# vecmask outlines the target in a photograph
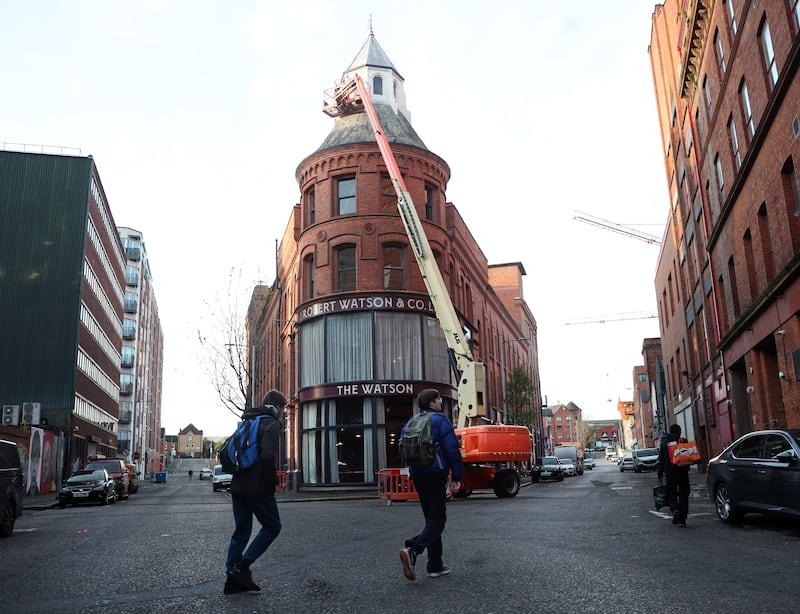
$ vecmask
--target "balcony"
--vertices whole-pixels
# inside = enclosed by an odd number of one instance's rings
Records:
[[[125,249],[126,259],[134,261],[139,261],[141,258],[141,249],[138,247],[126,247]]]
[[[120,424],[130,424],[132,417],[132,410],[120,410],[119,421]]]
[[[135,359],[133,354],[123,354],[121,358],[121,367],[128,368],[132,368],[135,363]]]
[[[139,276],[138,271],[134,273],[126,273],[125,278],[126,285],[135,287],[139,285]]]
[[[127,313],[131,313],[135,314],[137,311],[137,301],[133,300],[124,300],[124,311]]]
[[[124,326],[123,329],[123,339],[128,340],[134,340],[136,337],[136,328],[133,326]]]
[[[133,382],[125,382],[120,384],[120,395],[130,396],[133,392]]]

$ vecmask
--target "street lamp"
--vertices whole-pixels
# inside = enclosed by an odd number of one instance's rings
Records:
[[[501,396],[503,419],[503,423],[507,425],[507,413],[506,390],[505,362],[504,357],[506,344],[519,341],[529,341],[529,338],[522,337],[513,339],[500,341],[500,356],[501,378]]]

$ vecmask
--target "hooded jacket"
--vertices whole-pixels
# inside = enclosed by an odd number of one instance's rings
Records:
[[[451,474],[452,480],[460,482],[463,476],[463,467],[458,439],[448,418],[440,412],[425,409],[422,413],[428,412],[432,414],[431,421],[432,437],[439,447],[437,451],[437,459],[425,468],[409,468],[412,479],[415,475],[439,473]],[[402,428],[400,438],[404,433],[407,425]]]
[[[269,496],[274,496],[277,481],[276,458],[278,451],[280,424],[277,419],[278,415],[277,409],[271,405],[265,405],[245,411],[242,417],[244,421],[261,416],[267,416],[260,421],[258,432],[259,461],[252,467],[247,470],[233,475],[230,491],[234,494]]]

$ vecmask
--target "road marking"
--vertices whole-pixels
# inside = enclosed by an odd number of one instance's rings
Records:
[[[612,485],[611,490],[631,490],[634,488],[631,486],[613,486]]]
[[[15,528],[13,532],[17,533],[28,532],[33,532],[37,530],[36,528],[25,529]]]

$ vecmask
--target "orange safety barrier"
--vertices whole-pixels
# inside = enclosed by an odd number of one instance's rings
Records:
[[[393,468],[382,469],[377,472],[378,494],[379,498],[395,501],[404,500],[418,500],[419,498],[413,482],[409,477],[407,469]]]
[[[277,473],[278,481],[277,488],[283,491],[285,491],[287,487],[287,480],[286,471],[280,470]]]

